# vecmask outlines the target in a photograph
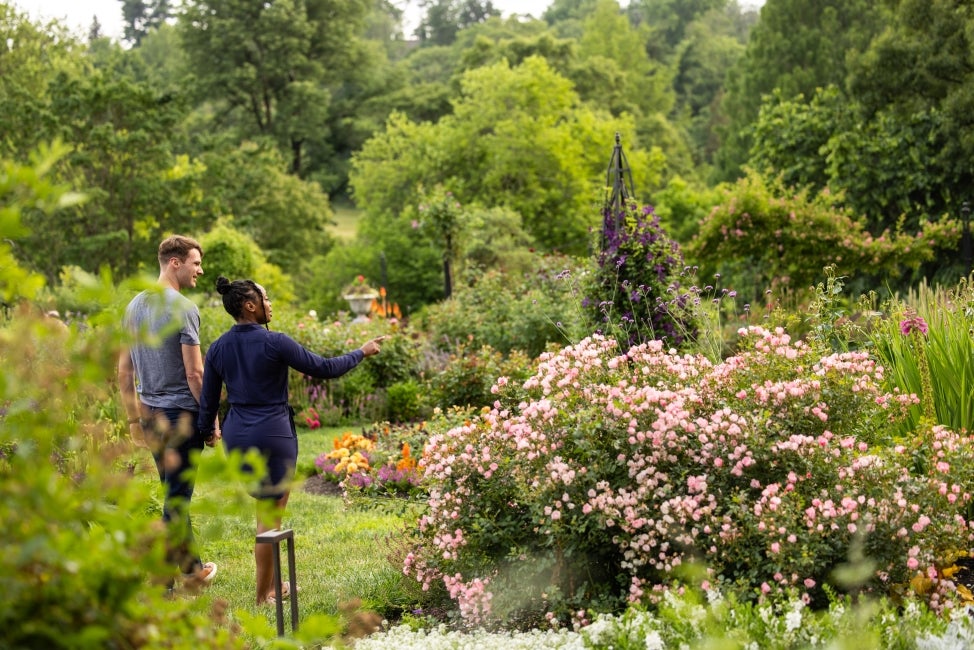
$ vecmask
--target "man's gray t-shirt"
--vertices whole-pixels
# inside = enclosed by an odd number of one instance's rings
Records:
[[[189,411],[199,411],[199,406],[188,385],[182,351],[182,344],[199,346],[200,315],[197,306],[174,289],[167,287],[162,292],[144,291],[135,297],[127,306],[124,319],[124,326],[136,336],[137,343],[131,347],[130,352],[135,370],[137,390],[143,404],[157,408],[176,408]],[[167,335],[159,341],[160,333],[165,331]]]

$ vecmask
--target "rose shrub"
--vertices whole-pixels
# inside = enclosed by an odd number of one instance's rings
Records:
[[[929,602],[943,603],[954,587],[938,567],[971,545],[972,532],[965,517],[974,463],[972,440],[940,426],[914,432],[923,442],[909,447],[892,443],[890,431],[916,401],[915,396],[883,392],[883,369],[863,352],[832,353],[789,338],[783,329],[742,328],[737,353],[721,363],[664,349],[659,340],[639,345],[618,356],[616,342],[595,335],[559,352],[542,355],[536,374],[518,387],[501,377],[493,388],[499,400],[477,418],[430,438],[424,453],[429,510],[417,521],[418,541],[404,562],[404,572],[433,592],[445,589],[466,624],[587,622],[588,612],[621,611],[627,603],[652,603],[676,581],[754,601],[798,596],[814,605],[824,603],[823,590],[850,586],[836,583],[835,571],[861,552],[866,570],[855,586],[860,592],[905,593],[911,580],[924,575]],[[515,406],[504,395],[509,389],[526,391]]]

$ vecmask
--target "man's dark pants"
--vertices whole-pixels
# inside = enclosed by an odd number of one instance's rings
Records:
[[[167,550],[167,557],[179,567],[185,575],[200,569],[202,564],[196,552],[189,509],[195,486],[195,476],[191,466],[191,455],[195,452],[201,452],[206,444],[197,426],[198,412],[169,408],[149,407],[142,405],[150,414],[154,424],[146,433],[161,482],[166,490],[163,511],[163,520],[167,526],[169,542]]]

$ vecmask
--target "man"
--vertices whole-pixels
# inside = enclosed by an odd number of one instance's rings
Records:
[[[200,318],[198,307],[183,295],[182,291],[196,286],[198,276],[203,275],[201,246],[195,239],[173,234],[163,241],[158,248],[160,290],[147,290],[137,295],[127,306],[123,323],[134,338],[134,345],[120,354],[118,370],[121,396],[133,440],[148,447],[152,453],[165,493],[163,516],[168,536],[167,556],[180,567],[182,573],[198,582],[210,582],[218,569],[213,562],[203,563],[195,553],[189,507],[194,489],[194,480],[190,472],[191,454],[214,444],[220,437],[219,427],[205,440],[197,426],[203,371],[199,334]]]

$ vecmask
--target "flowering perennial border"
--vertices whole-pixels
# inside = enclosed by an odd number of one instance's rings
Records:
[[[530,396],[516,405],[504,406],[505,394],[517,394],[502,377],[493,388],[499,400],[478,418],[431,438],[424,452],[429,509],[418,522],[419,542],[405,560],[404,572],[428,588],[446,589],[468,626],[535,616],[553,625],[585,626],[592,611],[621,611],[627,603],[653,603],[678,580],[706,589],[730,590],[747,601],[797,596],[812,604],[824,604],[823,588],[857,552],[867,559],[865,576],[856,587],[865,592],[909,591],[910,580],[922,575],[930,602],[943,606],[955,589],[941,569],[942,560],[972,547],[972,532],[965,515],[974,467],[971,439],[938,426],[921,432],[922,444],[890,440],[890,423],[902,418],[917,397],[883,391],[883,369],[865,353],[824,354],[781,331],[754,327],[740,330],[741,352],[721,363],[664,349],[658,340],[638,346],[619,356],[614,341],[594,336],[541,360],[536,374],[520,388]]]

